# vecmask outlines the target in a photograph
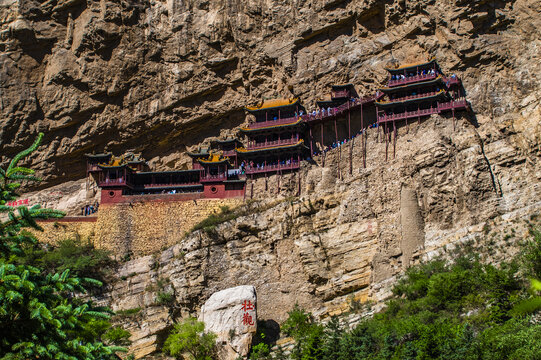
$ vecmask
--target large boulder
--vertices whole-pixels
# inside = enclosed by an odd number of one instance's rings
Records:
[[[249,351],[253,336],[256,332],[256,291],[254,286],[240,286],[227,289],[215,293],[206,301],[201,310],[199,320],[204,322],[206,331],[212,332],[217,335],[217,341],[219,358],[223,360],[234,360],[240,357],[245,357]]]

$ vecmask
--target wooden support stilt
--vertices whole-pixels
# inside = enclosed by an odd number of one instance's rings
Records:
[[[337,123],[336,116],[334,117],[334,121],[335,137],[335,143],[339,142],[338,141],[337,128]]]
[[[388,143],[387,126],[387,122],[385,122],[384,130],[383,131],[385,139],[385,161],[389,160],[388,159]]]
[[[409,125],[407,117],[405,121],[406,121],[406,133],[410,134],[409,133]]]
[[[393,142],[393,159],[395,159],[396,149],[397,131],[396,123],[397,122],[393,121],[393,131],[394,135]]]
[[[367,133],[365,129],[363,129],[362,136],[362,141],[363,145],[362,149],[363,153],[363,167],[366,168],[366,151],[367,137]]]
[[[277,194],[280,194],[280,185],[282,174],[282,173],[283,172],[279,171],[278,179]]]
[[[265,172],[265,191],[269,190],[268,189],[267,174],[267,172]]]
[[[351,139],[350,142],[349,163],[349,175],[352,175],[352,156],[353,151],[354,139]]]
[[[253,199],[253,174],[252,176],[252,180],[250,184],[251,184],[251,190],[250,199]]]
[[[322,167],[326,166],[325,165],[325,159],[324,142],[323,144],[324,136],[324,132],[323,122],[321,122],[321,140],[322,162]]]
[[[337,164],[338,178],[340,181],[341,177],[341,172],[340,168],[341,160],[341,146],[338,146],[338,160]]]
[[[456,121],[455,117],[454,108],[452,108],[453,124],[453,130],[456,131]]]
[[[350,108],[350,103],[348,99],[348,141],[352,140],[351,139],[351,124],[350,115],[350,111],[349,106]]]

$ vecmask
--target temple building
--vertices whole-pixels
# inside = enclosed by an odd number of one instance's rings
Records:
[[[184,200],[200,198],[219,198],[244,197],[245,181],[238,170],[234,170],[229,158],[211,151],[202,152],[198,154],[190,154],[194,160],[194,166],[192,170],[159,171],[148,171],[148,166],[140,154],[128,153],[118,157],[111,154],[87,154],[87,171],[101,189],[101,203],[111,203],[128,202],[141,195],[172,195],[179,194],[179,199]]]
[[[455,123],[455,110],[469,110],[469,105],[465,98],[465,94],[460,80],[454,75],[446,78],[436,61],[433,59],[425,63],[409,64],[386,69],[390,74],[387,86],[379,89],[380,93],[384,94],[385,99],[376,101],[378,126],[382,127],[386,143],[388,143],[391,130],[394,134],[394,146],[396,146],[397,122],[405,121],[407,126],[409,119],[415,119],[419,122],[421,117],[451,111]],[[387,157],[387,145],[386,147],[386,159]]]
[[[268,101],[252,107],[245,107],[246,111],[255,116],[255,121],[240,130],[247,138],[246,146],[236,149],[243,170],[252,177],[257,174],[278,173],[298,169],[303,158],[308,148],[304,145],[304,122],[302,116],[305,110],[299,103],[299,99],[280,99]]]
[[[393,68],[386,68],[390,75],[387,86],[378,89],[386,98],[375,103],[378,109],[378,123],[383,124],[400,120],[414,119],[433,114],[438,114],[445,111],[452,111],[454,116],[454,110],[466,110],[470,107],[465,99],[460,80],[455,76],[445,77],[436,61],[432,60],[425,63],[411,64]]]
[[[87,176],[93,179],[102,190],[102,203],[131,201],[136,196],[160,196],[164,194],[182,199],[244,197],[247,179],[295,171],[300,168],[302,160],[321,155],[321,165],[325,166],[326,151],[349,144],[349,154],[338,151],[338,164],[346,155],[349,160],[349,174],[353,170],[352,156],[355,140],[360,145],[363,166],[366,167],[367,136],[366,128],[377,126],[379,135],[382,128],[386,144],[385,153],[387,158],[391,129],[394,134],[394,147],[396,149],[397,123],[404,121],[408,126],[408,120],[450,111],[455,119],[455,110],[470,110],[460,79],[454,75],[447,77],[443,74],[437,62],[433,59],[427,62],[387,68],[389,79],[386,86],[382,87],[373,95],[360,98],[352,83],[331,85],[329,98],[317,101],[317,109],[307,113],[298,98],[265,100],[256,105],[245,108],[252,121],[236,135],[244,137],[244,141],[234,138],[212,140],[208,146],[200,146],[197,151],[186,153],[192,158],[192,170],[152,172],[140,154],[129,152],[117,158],[112,153],[87,154]],[[359,140],[353,139],[361,134]]]

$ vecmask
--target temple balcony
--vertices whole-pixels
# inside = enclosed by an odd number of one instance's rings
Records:
[[[359,106],[374,102],[384,96],[383,92],[378,92],[375,94],[367,97],[359,98],[355,98],[353,101],[349,100],[343,104],[334,108],[330,108],[330,113],[327,109],[324,113],[322,110],[319,114],[313,115],[312,113],[302,116],[303,122],[309,123],[326,120],[335,116],[340,116],[347,113],[348,110],[351,110]]]
[[[402,113],[390,115],[386,114],[378,117],[378,122],[381,123],[402,120],[410,118],[415,118],[423,116],[428,116],[434,114],[438,114],[442,112],[454,109],[459,110],[467,110],[469,106],[468,102],[464,99],[460,99],[462,100],[451,101],[437,104],[437,107],[433,107],[428,109],[422,109],[411,111],[407,111]]]
[[[256,174],[260,173],[273,172],[298,169],[300,168],[300,162],[296,160],[290,162],[290,164],[286,164],[284,165],[280,164],[274,165],[263,165],[258,168],[256,167],[247,167],[246,170],[246,174]]]
[[[460,79],[459,78],[455,76],[450,76],[452,77],[444,78],[445,84],[449,87],[452,85],[460,85],[461,83]]]
[[[220,174],[214,175],[206,174],[208,175],[204,175],[200,178],[200,182],[202,183],[207,182],[218,182],[227,180],[227,174]]]
[[[299,118],[295,117],[291,117],[287,118],[284,118],[276,120],[271,120],[262,122],[258,122],[252,123],[248,125],[248,129],[252,130],[254,129],[258,129],[267,127],[271,127],[279,125],[289,124],[293,124],[297,122]]]
[[[232,149],[234,150],[223,150],[223,156],[232,157],[230,156],[235,156],[237,155],[236,150]]]
[[[398,103],[410,100],[421,98],[425,98],[437,95],[441,93],[441,89],[440,91],[435,91],[421,94],[411,95],[403,97],[392,99],[388,101],[382,101],[381,103],[388,105],[386,104]],[[375,103],[378,104],[380,104],[379,103]]]
[[[99,187],[119,186],[127,186],[131,187],[132,185],[130,181],[127,181],[123,178],[111,179],[107,178],[104,180],[100,180],[98,183]]]
[[[247,150],[255,150],[265,148],[270,148],[285,145],[292,145],[296,144],[299,140],[298,136],[295,136],[295,137],[287,139],[277,140],[273,141],[257,142],[250,142],[247,147]]]
[[[93,172],[100,171],[103,169],[99,168],[98,164],[87,164],[87,172]]]
[[[350,96],[350,91],[346,89],[345,90],[337,91],[332,91],[331,94],[331,98],[333,99],[346,98]]]
[[[405,77],[404,79],[393,80],[389,80],[388,83],[388,87],[390,87],[408,84],[417,82],[430,80],[434,79],[439,75],[436,72],[432,74],[431,73],[423,75],[423,74],[412,76]]]
[[[160,188],[169,187],[175,187],[192,186],[196,186],[201,184],[198,182],[183,182],[181,183],[167,183],[157,184],[159,183],[153,184],[146,184],[144,185],[144,189]]]

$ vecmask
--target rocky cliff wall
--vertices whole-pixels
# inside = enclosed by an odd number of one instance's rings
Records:
[[[45,231],[41,232],[33,231],[39,241],[50,244],[54,244],[59,240],[70,238],[79,238],[84,241],[88,241],[98,248],[109,250],[117,258],[136,257],[152,254],[180,242],[195,225],[212,214],[220,213],[223,206],[229,209],[237,207],[242,203],[242,199],[200,199],[187,201],[169,201],[137,202],[122,204],[111,204],[101,205],[95,220],[88,223],[89,218],[61,220],[41,224]]]
[[[504,120],[535,105],[539,91],[539,2],[531,0],[502,1],[422,0],[409,1],[331,0],[166,1],[4,0],[0,5],[0,108],[1,114],[0,145],[3,161],[31,142],[38,130],[47,133],[43,145],[29,160],[46,180],[41,187],[84,177],[83,153],[107,149],[118,152],[131,148],[141,152],[158,169],[188,167],[188,159],[183,155],[186,148],[230,130],[244,121],[242,108],[245,104],[260,101],[262,97],[298,95],[309,108],[327,91],[330,83],[353,82],[362,94],[372,93],[386,78],[385,66],[392,62],[407,62],[436,56],[444,70],[461,76],[476,113]]]
[[[111,285],[102,301],[116,309],[143,308],[138,318],[124,323],[133,334],[133,349],[139,357],[157,350],[166,330],[176,318],[197,313],[204,302],[213,292],[240,285],[254,285],[258,295],[258,319],[281,323],[296,302],[321,317],[346,313],[355,308],[354,304],[371,301],[376,309],[389,294],[395,279],[411,264],[440,255],[452,257],[454,247],[465,247],[482,253],[485,260],[495,262],[516,253],[518,243],[528,237],[528,227],[541,225],[541,178],[538,145],[524,147],[523,133],[504,136],[502,129],[518,127],[525,119],[520,118],[495,126],[474,127],[466,118],[461,118],[455,131],[452,119],[435,116],[421,123],[399,128],[395,157],[385,161],[385,142],[378,141],[376,129],[369,129],[366,143],[367,167],[362,166],[362,145],[358,139],[328,153],[324,167],[318,157],[315,164],[304,164],[300,173],[281,180],[285,187],[265,186],[265,178],[254,182],[254,193],[269,200],[247,204],[254,212],[218,226],[215,233],[195,232],[176,245],[158,254],[129,261],[120,267],[118,280]],[[155,303],[159,291],[174,293],[175,304],[165,307]],[[352,171],[350,175],[348,157],[339,154],[348,152],[352,150]],[[301,183],[301,197],[289,196],[296,193],[299,176]],[[277,184],[277,177],[269,177],[266,184]],[[493,145],[488,146],[481,137],[493,139]]]
[[[156,351],[173,319],[195,312],[213,292],[237,285],[255,285],[258,296],[258,317],[281,322],[295,302],[321,316],[349,311],[351,299],[379,301],[387,296],[394,279],[411,263],[448,252],[460,243],[482,250],[487,261],[495,261],[516,251],[514,244],[527,236],[528,225],[539,222],[541,165],[540,63],[540,5],[538,1],[343,1],[204,1],[96,2],[54,1],[3,1],[0,8],[1,38],[0,70],[2,125],[0,132],[2,160],[32,141],[35,131],[47,131],[47,138],[37,154],[29,160],[47,178],[42,187],[85,176],[81,155],[88,151],[137,149],[158,169],[186,167],[185,148],[227,132],[244,121],[242,106],[263,97],[298,95],[309,108],[334,82],[353,82],[361,93],[370,93],[385,80],[384,66],[393,62],[408,62],[436,56],[444,71],[461,76],[474,113],[461,117],[455,131],[451,119],[437,116],[399,130],[395,156],[385,162],[385,146],[370,129],[366,143],[367,168],[363,168],[363,146],[359,138],[328,154],[325,163],[305,164],[300,174],[283,177],[278,188],[277,177],[253,181],[254,197],[282,199],[275,206],[219,226],[216,234],[195,233],[163,252],[125,262],[101,300],[115,309],[142,308],[137,317],[121,320],[132,333],[133,349],[139,358]],[[158,291],[173,292],[176,302],[168,307],[155,303]],[[300,181],[301,199],[288,198],[297,193]]]

